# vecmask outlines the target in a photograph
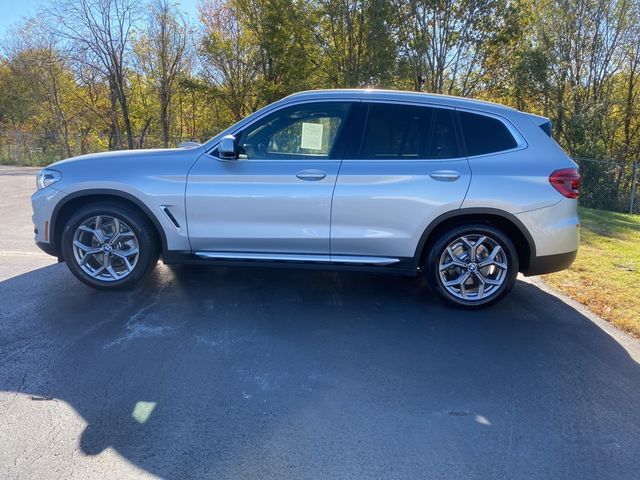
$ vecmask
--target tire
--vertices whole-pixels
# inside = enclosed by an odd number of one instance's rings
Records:
[[[514,284],[519,270],[519,265],[517,252],[511,240],[500,229],[480,223],[455,227],[442,233],[429,251],[423,267],[429,284],[439,297],[449,304],[457,307],[470,309],[486,307],[499,301],[510,291]]]
[[[149,220],[142,214],[128,206],[110,202],[102,202],[89,205],[80,209],[72,215],[65,225],[61,238],[61,249],[63,258],[71,272],[82,282],[96,289],[107,290],[129,289],[142,280],[158,263],[159,247],[155,229]]]

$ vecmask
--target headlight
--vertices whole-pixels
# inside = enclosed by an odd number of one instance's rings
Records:
[[[36,181],[37,190],[40,190],[52,184],[57,182],[62,179],[62,174],[58,171],[47,169],[43,169],[37,174]]]

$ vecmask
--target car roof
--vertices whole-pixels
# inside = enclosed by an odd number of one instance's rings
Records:
[[[420,103],[478,110],[500,114],[515,113],[519,111],[507,106],[487,101],[479,100],[468,98],[445,95],[411,91],[372,89],[325,89],[323,90],[311,90],[299,92],[288,96],[284,100],[329,99],[352,99],[386,101],[392,101],[414,103]]]

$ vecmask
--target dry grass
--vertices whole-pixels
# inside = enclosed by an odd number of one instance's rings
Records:
[[[549,285],[585,305],[595,313],[636,337],[640,337],[640,215],[630,215],[582,208],[580,212],[581,218],[581,245],[576,261],[569,270],[545,276],[544,279]]]

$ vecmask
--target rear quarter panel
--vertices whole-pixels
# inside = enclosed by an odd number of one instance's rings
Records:
[[[463,203],[463,208],[483,207],[493,208],[515,215],[522,223],[533,240],[537,257],[574,251],[578,248],[579,238],[577,206],[577,200],[565,198],[549,183],[549,175],[557,169],[575,168],[576,164],[566,154],[539,126],[539,120],[527,114],[515,111],[506,118],[526,140],[527,146],[518,150],[468,158],[472,177],[468,193]]]
[[[514,126],[526,141],[526,147],[519,149],[500,153],[468,157],[472,178],[468,193],[463,203],[463,208],[481,207],[498,209],[512,214],[516,214],[555,205],[565,198],[548,182],[549,175],[555,170],[563,168],[575,168],[575,164],[555,142],[547,136],[529,115],[514,111],[503,117]]]

